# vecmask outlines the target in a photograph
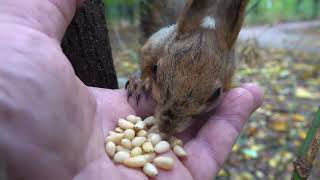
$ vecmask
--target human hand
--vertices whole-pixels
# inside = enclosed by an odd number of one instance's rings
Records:
[[[245,84],[241,87],[230,90],[226,95],[223,101],[214,114],[211,114],[199,131],[197,127],[190,128],[187,133],[183,133],[181,137],[185,142],[185,149],[189,152],[189,156],[179,161],[171,151],[167,155],[173,157],[176,161],[176,165],[172,171],[161,171],[156,179],[193,179],[212,180],[222,167],[225,161],[244,125],[248,119],[250,114],[256,110],[262,104],[262,91],[258,86],[251,84]],[[92,89],[98,101],[98,113],[103,123],[104,135],[110,130],[115,128],[119,117],[124,117],[129,114],[134,114],[138,111],[138,116],[148,116],[152,111],[152,105],[143,98],[141,103],[142,107],[135,107],[135,102],[131,102],[129,107],[127,103],[125,91],[121,90],[111,91],[113,90]],[[88,170],[83,172],[78,179],[93,179],[97,177],[97,174],[103,173],[103,175],[112,179],[146,179],[147,177],[139,170],[129,169],[122,165],[115,165],[110,158],[105,156],[104,162],[100,161],[95,164]],[[105,169],[98,167],[103,167],[98,163],[105,163]]]
[[[128,178],[147,179],[144,175],[138,171],[113,164],[104,151],[103,139],[109,129],[114,128],[116,120],[127,115],[136,113],[140,116],[151,115],[152,109],[148,102],[142,102],[143,106],[135,107],[134,103],[128,104],[124,90],[105,90],[87,87],[76,77],[68,60],[64,55],[60,47],[60,41],[67,26],[71,20],[76,7],[76,0],[31,0],[25,3],[21,0],[1,0],[1,6],[0,25],[1,29],[0,36],[0,57],[3,63],[0,67],[0,158],[5,160],[9,176],[13,179],[89,179],[89,177],[93,179],[121,179]],[[218,110],[194,137],[189,137],[185,147],[190,155],[184,161],[177,161],[174,171],[160,173],[158,178],[178,179],[182,178],[207,179],[213,178],[223,163],[242,127],[251,112],[261,104],[261,91],[255,86],[231,90]]]

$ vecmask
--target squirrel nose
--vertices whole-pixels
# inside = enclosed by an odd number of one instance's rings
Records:
[[[168,110],[162,111],[161,116],[165,119],[175,119],[175,116],[172,110],[170,109]]]

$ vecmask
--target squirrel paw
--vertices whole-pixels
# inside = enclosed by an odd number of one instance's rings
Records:
[[[135,96],[136,100],[137,106],[139,105],[139,101],[142,94],[144,93],[147,96],[145,97],[149,97],[151,90],[151,88],[149,78],[148,78],[145,80],[144,81],[139,78],[138,77],[133,75],[130,78],[127,82],[125,86],[125,87],[127,91],[127,101],[129,101],[129,98],[133,95]]]

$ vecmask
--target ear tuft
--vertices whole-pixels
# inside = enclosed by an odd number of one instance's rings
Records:
[[[210,29],[215,29],[215,25],[216,23],[214,17],[210,16],[206,16],[205,19],[204,17],[200,26],[203,28]]]
[[[177,35],[178,38],[184,34],[189,33],[201,28],[211,29],[215,31],[221,40],[225,41],[227,48],[231,49],[237,38],[242,25],[245,14],[245,10],[249,0],[188,0],[182,12],[178,22]]]
[[[208,15],[209,3],[207,2],[211,1],[215,1],[213,0],[188,0],[184,8],[177,24],[178,24],[177,34],[178,36],[182,35],[186,33],[189,33],[199,28],[201,23],[204,18],[204,17]]]

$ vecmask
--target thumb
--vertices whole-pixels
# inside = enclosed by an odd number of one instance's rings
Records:
[[[66,30],[74,15],[77,6],[79,6],[82,0],[30,0],[26,3],[25,0],[0,0],[1,6],[0,10],[2,15],[2,20],[6,20],[8,22],[12,22],[18,25],[26,26],[29,28],[39,31],[56,40],[60,42]]]

